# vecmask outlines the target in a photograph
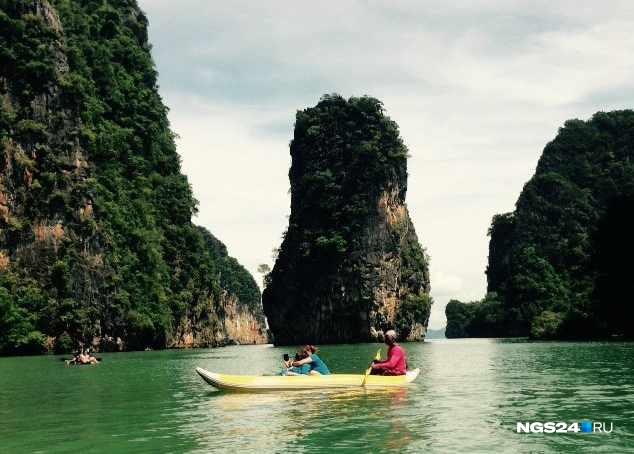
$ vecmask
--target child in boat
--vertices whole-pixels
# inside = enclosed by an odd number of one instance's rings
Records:
[[[310,375],[329,375],[330,372],[324,361],[317,354],[319,350],[315,346],[311,345],[306,345],[303,350],[306,356],[305,358],[298,361],[295,361],[291,364],[295,367],[298,367],[306,365],[310,365]]]
[[[310,371],[310,365],[306,364],[301,366],[294,367],[293,364],[295,361],[299,361],[303,359],[307,356],[304,352],[300,350],[296,353],[293,361],[284,361],[284,363],[286,370],[282,372],[282,375],[308,375]]]

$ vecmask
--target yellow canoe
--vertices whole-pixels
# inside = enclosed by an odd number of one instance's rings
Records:
[[[207,383],[219,389],[250,392],[257,391],[324,389],[359,387],[363,385],[364,375],[360,374],[348,374],[281,376],[264,376],[230,375],[211,372],[198,367],[196,371]],[[402,387],[413,381],[419,375],[419,369],[414,369],[401,376],[379,376],[371,375],[367,377],[364,386],[373,388]]]

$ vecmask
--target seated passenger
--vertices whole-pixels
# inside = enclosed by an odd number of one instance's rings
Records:
[[[285,366],[287,367],[285,375],[308,375],[310,371],[310,364],[304,364],[300,366],[293,366],[293,362],[298,362],[306,358],[308,356],[302,351],[298,351],[295,355],[294,360],[292,361],[285,362]]]
[[[306,356],[305,358],[298,361],[293,361],[292,365],[295,367],[298,367],[306,365],[310,365],[310,375],[329,375],[330,371],[322,359],[317,354],[318,350],[315,346],[311,345],[306,345],[303,350]]]
[[[98,362],[97,358],[89,354],[89,351],[84,353],[83,349],[79,354],[78,357],[79,363],[84,364],[98,364]]]

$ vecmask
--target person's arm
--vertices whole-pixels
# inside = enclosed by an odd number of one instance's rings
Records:
[[[403,355],[403,351],[399,348],[392,348],[390,352],[389,358],[385,361],[378,363],[373,364],[372,367],[375,369],[389,369],[395,367],[398,362],[402,359]]]
[[[306,364],[312,363],[312,358],[310,357],[308,357],[298,361],[293,361],[292,365],[295,367],[298,367],[303,365]]]
[[[372,366],[385,363],[390,359],[392,353],[391,350],[388,350],[388,359],[384,360],[373,360],[372,362]]]

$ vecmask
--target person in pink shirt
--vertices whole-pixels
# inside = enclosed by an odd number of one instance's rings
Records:
[[[405,375],[407,368],[407,360],[405,352],[401,346],[395,342],[397,337],[395,330],[388,330],[384,336],[384,340],[388,347],[388,358],[384,361],[373,361],[372,366],[371,375]]]

